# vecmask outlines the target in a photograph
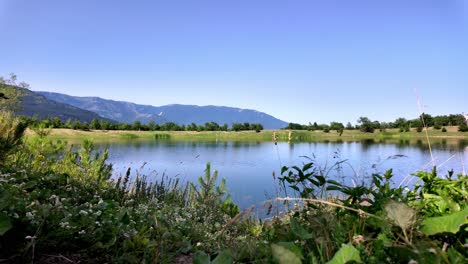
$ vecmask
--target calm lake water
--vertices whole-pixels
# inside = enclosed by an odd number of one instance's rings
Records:
[[[338,169],[331,169],[327,175],[331,178],[338,179],[349,184],[366,182],[373,173],[381,173],[393,167],[395,185],[403,183],[411,185],[415,183],[416,179],[409,175],[414,172],[420,170],[432,170],[431,156],[427,145],[420,141],[413,143],[402,141],[390,143],[369,141],[332,143],[322,142],[305,142],[295,143],[279,142],[277,146],[270,142],[188,142],[152,141],[150,142],[135,142],[117,143],[98,145],[99,149],[109,148],[110,152],[109,161],[114,164],[114,170],[115,176],[123,175],[128,168],[132,168],[132,175],[147,175],[149,181],[158,181],[164,175],[174,178],[179,178],[183,181],[196,181],[198,176],[203,175],[206,163],[210,162],[213,169],[219,170],[219,178],[224,177],[227,181],[227,187],[234,201],[244,208],[264,201],[276,195],[277,184],[272,175],[280,176],[282,166],[302,165],[307,160],[304,155],[314,159],[319,167],[330,169],[337,161],[348,160]],[[432,153],[440,175],[445,175],[447,171],[452,169],[456,172],[462,172],[468,164],[468,142],[463,140],[449,143],[443,140],[432,145]]]

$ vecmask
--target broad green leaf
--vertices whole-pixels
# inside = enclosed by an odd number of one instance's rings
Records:
[[[377,236],[377,240],[381,240],[382,241],[384,246],[387,247],[391,247],[392,245],[392,241],[383,233],[381,233]]]
[[[305,228],[298,223],[295,219],[291,219],[291,230],[293,233],[295,235],[301,239],[304,240],[310,239],[313,237],[312,234],[308,233]]]
[[[388,218],[394,222],[394,223],[400,227],[405,230],[412,226],[414,223],[416,219],[416,211],[407,205],[403,203],[393,201],[389,201],[385,206],[385,210],[387,213]]]
[[[360,255],[358,250],[353,246],[348,244],[343,244],[339,251],[335,254],[331,261],[327,262],[327,264],[344,264],[350,261],[355,261],[361,263]]]
[[[271,246],[273,255],[276,260],[277,260],[279,264],[301,264],[301,258],[296,255],[295,253],[284,247],[277,244],[272,244]]]
[[[0,236],[3,236],[7,231],[11,229],[12,225],[8,216],[4,215],[5,214],[0,214]]]
[[[9,204],[10,195],[8,191],[2,188],[0,188],[0,210],[1,210],[8,206]]]
[[[233,259],[231,254],[229,251],[225,250],[223,252],[222,250],[212,262],[214,264],[229,264],[233,263]]]
[[[194,258],[193,263],[196,264],[209,264],[211,263],[209,255],[202,251],[198,251],[194,254]]]
[[[292,242],[278,242],[277,245],[281,246],[287,249],[296,254],[296,256],[302,259],[303,257],[301,249]]]
[[[454,234],[458,232],[460,228],[463,224],[468,223],[468,207],[463,211],[444,216],[427,218],[422,221],[422,227],[419,229],[426,235],[432,235],[440,233],[448,232]]]

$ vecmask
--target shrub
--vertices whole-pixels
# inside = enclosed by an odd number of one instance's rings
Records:
[[[468,132],[468,125],[464,124],[462,126],[461,124],[458,128],[458,131],[461,132]]]
[[[441,132],[445,132],[443,133],[447,132],[447,129],[445,127],[442,127]]]
[[[14,149],[21,144],[21,139],[26,128],[26,124],[22,122],[19,118],[15,117],[11,112],[0,111],[0,165],[4,161],[5,157]]]

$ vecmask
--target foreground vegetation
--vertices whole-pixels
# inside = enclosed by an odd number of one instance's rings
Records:
[[[25,127],[17,118],[8,113],[0,112],[0,241],[0,262],[19,263],[33,262],[38,263],[92,263],[100,261],[114,263],[241,263],[245,262],[268,263],[467,263],[468,225],[468,176],[451,174],[440,178],[435,168],[432,172],[418,172],[419,184],[410,190],[392,184],[392,171],[372,176],[371,182],[356,186],[348,186],[327,178],[327,174],[311,160],[301,166],[283,167],[278,178],[278,198],[264,202],[263,209],[270,218],[262,220],[250,217],[251,208],[241,211],[228,197],[224,180],[218,181],[216,171],[212,171],[209,165],[197,184],[183,184],[166,178],[152,183],[143,177],[130,179],[130,171],[120,179],[111,179],[112,166],[106,163],[108,152],[94,153],[92,141],[84,141],[80,150],[72,150],[62,141],[53,140],[45,131],[39,130],[26,143],[20,139]]]

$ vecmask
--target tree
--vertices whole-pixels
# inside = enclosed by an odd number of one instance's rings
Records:
[[[134,122],[132,126],[132,130],[139,130],[137,131],[141,130],[142,126],[141,122],[138,120]]]
[[[253,129],[254,130],[258,133],[259,132],[262,130],[263,130],[263,125],[259,123],[255,124],[251,124],[251,126]]]
[[[423,123],[423,125],[425,125],[427,127],[433,126],[434,123],[433,120],[432,116],[428,114],[422,113],[419,118]]]
[[[151,131],[155,131],[156,126],[156,122],[154,120],[150,120],[148,124],[148,129]]]
[[[10,77],[7,81],[7,84],[11,85],[16,86],[17,76],[16,74],[12,73],[10,73]]]
[[[398,128],[403,129],[407,127],[408,126],[408,122],[405,118],[399,117],[401,118],[396,119],[394,123],[392,124],[394,124],[394,128]]]
[[[349,130],[353,130],[354,128],[354,127],[349,121],[346,126],[346,129]]]
[[[109,122],[104,120],[102,121],[101,122],[101,129],[104,130],[109,130],[111,126]]]
[[[90,128],[96,130],[100,130],[101,128],[101,124],[99,120],[95,118],[95,119],[92,120],[90,126]]]
[[[236,131],[241,131],[243,126],[242,125],[241,123],[233,123],[232,126],[232,130],[238,132]]]
[[[365,117],[360,117],[357,122],[359,125],[360,123],[360,131],[362,132],[369,133],[373,133],[375,129],[375,125],[369,118]]]
[[[224,124],[221,128],[220,126],[220,130],[223,131],[227,131],[228,129],[228,124]]]
[[[68,118],[66,121],[65,126],[64,124],[65,127],[70,129],[71,127],[72,129],[72,124],[73,126],[71,118]]]
[[[83,128],[82,127],[82,125],[80,121],[79,120],[75,120],[73,123],[72,128],[73,129],[75,130]]]
[[[304,126],[300,124],[294,123],[289,123],[287,127],[284,129],[297,130],[304,130]]]
[[[330,130],[336,130],[338,132],[344,129],[344,125],[342,123],[336,122],[331,122],[330,125]]]

